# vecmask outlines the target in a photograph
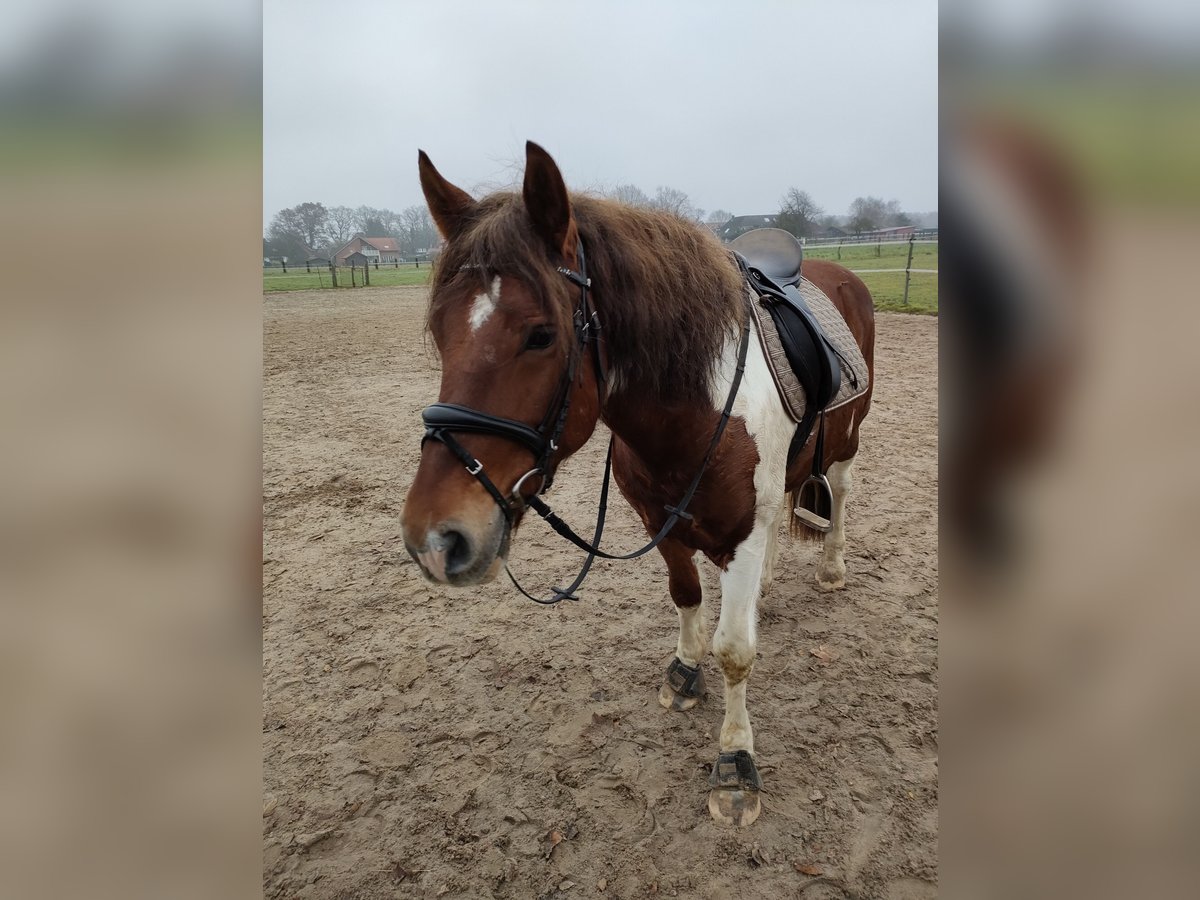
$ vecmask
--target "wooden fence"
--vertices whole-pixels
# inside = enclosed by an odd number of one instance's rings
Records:
[[[923,232],[917,231],[902,240],[861,240],[862,236],[855,236],[842,239],[834,239],[820,243],[808,239],[804,243],[806,250],[823,251],[821,258],[831,258],[841,262],[856,274],[901,273],[905,275],[902,305],[908,306],[912,275],[938,275],[938,269],[913,268],[914,249],[917,244],[938,246],[937,230]],[[861,265],[864,260],[863,250],[867,250],[867,258],[883,256],[883,247],[906,246],[904,267],[871,267]],[[843,248],[854,251],[847,260],[843,260]],[[831,256],[825,257],[824,253],[833,251]],[[924,233],[933,237],[918,237]],[[894,257],[895,253],[889,253],[888,257]]]
[[[301,264],[283,262],[263,264],[264,275],[305,273],[327,276],[331,287],[356,287],[371,286],[371,270],[408,269],[418,269],[430,267],[432,263],[429,258],[404,261],[381,262],[342,264],[334,262],[307,261]]]

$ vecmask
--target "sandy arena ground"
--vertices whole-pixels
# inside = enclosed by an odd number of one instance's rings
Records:
[[[424,287],[266,295],[264,299],[264,884],[267,897],[551,897],[927,898],[937,894],[937,320],[920,316],[880,315],[874,407],[866,421],[848,514],[847,587],[829,595],[814,587],[817,547],[783,539],[773,590],[760,606],[758,659],[748,693],[765,793],[760,821],[742,832],[715,826],[706,810],[708,771],[715,757],[723,707],[721,676],[710,657],[706,664],[710,696],[688,714],[663,711],[655,698],[678,633],[661,558],[653,553],[634,562],[597,564],[579,603],[540,608],[516,595],[506,580],[460,593],[429,586],[409,561],[399,536],[399,514],[419,453],[419,410],[437,395],[437,363],[424,338]],[[599,433],[558,475],[551,503],[577,526],[592,522],[605,445]],[[536,520],[517,539],[511,567],[533,585],[547,586],[576,571],[580,556]],[[632,513],[614,490],[607,546],[629,550],[646,539]],[[708,566],[709,597],[717,597],[715,571]]]

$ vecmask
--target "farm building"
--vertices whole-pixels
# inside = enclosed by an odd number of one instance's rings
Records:
[[[395,238],[387,237],[368,237],[357,235],[335,252],[334,257],[339,265],[350,265],[350,256],[357,253],[373,262],[387,263],[396,262],[401,258],[400,249]]]
[[[355,250],[339,260],[339,265],[365,267],[370,263],[375,261],[378,257],[369,257],[363,253]]]

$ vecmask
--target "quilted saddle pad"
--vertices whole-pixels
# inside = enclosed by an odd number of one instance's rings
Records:
[[[867,390],[869,383],[869,372],[864,358],[847,324],[830,299],[815,284],[802,277],[797,288],[828,339],[837,352],[841,369],[841,384],[837,394],[826,409],[834,409],[851,401]],[[781,342],[774,320],[754,290],[747,283],[746,290],[747,302],[755,321],[756,329],[774,381],[786,409],[793,420],[799,423],[804,417],[807,405],[806,394],[790,365]]]

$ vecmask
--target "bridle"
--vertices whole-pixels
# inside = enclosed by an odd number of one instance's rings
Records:
[[[556,270],[579,288],[579,298],[572,315],[575,344],[568,352],[567,363],[552,400],[538,427],[457,404],[435,403],[421,412],[425,430],[422,443],[433,439],[445,445],[495,500],[510,529],[518,512],[527,506],[539,514],[554,530],[588,554],[583,566],[571,585],[565,588],[554,587],[551,598],[535,597],[522,587],[510,570],[505,569],[516,588],[529,599],[546,606],[565,599],[578,600],[575,592],[585,579],[595,558],[622,560],[637,558],[659,545],[680,520],[692,518],[687,509],[725,429],[744,373],[749,341],[749,314],[743,324],[737,367],[723,411],[699,469],[678,504],[665,507],[670,516],[649,544],[629,554],[613,555],[599,549],[604,527],[611,471],[613,442],[610,436],[594,536],[590,542],[578,535],[540,498],[553,485],[553,455],[557,450],[570,411],[571,391],[581,361],[592,349],[598,389],[602,398],[607,377],[599,346],[601,328],[598,315],[589,295],[591,282],[586,273],[586,258],[581,240],[577,247],[577,270],[557,265]],[[488,476],[482,463],[453,436],[457,433],[472,433],[502,437],[526,447],[533,455],[536,465],[517,480],[507,497]],[[520,493],[525,481],[536,475],[541,479],[537,491],[528,497]]]
[[[555,269],[580,288],[579,299],[572,316],[575,344],[569,349],[567,363],[541,424],[535,428],[521,422],[451,403],[435,403],[421,412],[426,431],[421,442],[432,439],[443,443],[492,496],[510,526],[520,508],[528,502],[520,493],[525,481],[539,475],[541,482],[536,493],[541,494],[551,487],[553,480],[553,455],[557,450],[570,412],[571,388],[577,374],[580,361],[587,354],[590,345],[594,352],[598,385],[602,390],[605,374],[598,345],[600,328],[598,317],[589,297],[590,280],[586,277],[586,262],[581,243],[576,254],[579,271],[560,266]],[[509,496],[505,496],[485,472],[484,465],[455,439],[453,433],[474,433],[503,437],[526,447],[533,455],[536,465],[517,480]]]

